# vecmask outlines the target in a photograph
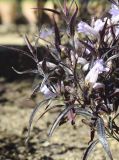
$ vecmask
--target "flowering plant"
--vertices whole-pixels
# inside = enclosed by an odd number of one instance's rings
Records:
[[[42,92],[46,98],[38,104],[33,110],[30,117],[29,124],[28,137],[29,139],[32,123],[36,113],[41,107],[45,107],[45,111],[40,118],[47,112],[52,109],[59,107],[61,111],[55,120],[49,132],[49,136],[51,136],[56,128],[60,125],[69,121],[74,126],[77,116],[82,115],[84,118],[82,122],[86,125],[90,127],[90,138],[89,145],[84,155],[83,160],[86,160],[90,153],[97,143],[101,143],[108,156],[112,160],[113,158],[109,146],[107,139],[109,138],[113,138],[119,142],[119,127],[116,122],[119,116],[119,110],[118,112],[119,102],[119,46],[119,14],[118,1],[110,0],[113,4],[106,17],[99,19],[93,18],[90,25],[85,22],[81,21],[77,24],[78,7],[76,3],[72,0],[71,4],[69,7],[66,5],[66,1],[64,1],[64,6],[61,6],[61,12],[54,10],[46,8],[42,8],[42,10],[47,10],[59,15],[63,20],[65,24],[66,28],[64,30],[60,30],[55,20],[53,24],[53,31],[47,35],[52,36],[53,40],[49,41],[43,38],[42,29],[36,41],[35,46],[32,46],[29,41],[27,36],[25,36],[25,40],[30,52],[31,53],[24,52],[24,54],[28,56],[35,61],[36,65],[36,69],[19,72],[14,69],[17,73],[33,73],[42,76],[42,83],[41,80],[34,90],[32,95],[38,92]],[[38,40],[41,39],[47,43],[45,47],[48,54],[43,57],[42,61],[39,61],[38,57],[37,48]],[[51,102],[56,99],[63,102],[62,103],[51,106]],[[75,5],[75,9],[73,14],[69,13],[73,5]]]

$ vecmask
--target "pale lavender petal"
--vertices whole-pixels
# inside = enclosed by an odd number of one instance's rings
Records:
[[[97,81],[99,73],[100,74],[103,72],[109,72],[110,69],[107,67],[106,68],[102,59],[97,59],[99,60],[95,60],[97,61],[95,62],[93,67],[92,68],[88,73],[85,78],[85,82],[88,84],[95,84]]]
[[[116,16],[119,15],[119,9],[116,5],[112,4],[111,9],[110,8],[109,12],[112,16]]]
[[[48,88],[45,84],[40,90],[41,94],[42,92],[46,98],[51,98],[56,96],[56,93],[54,93],[48,89]]]
[[[98,36],[98,32],[93,29],[95,28],[93,28],[86,23],[82,21],[78,24],[78,28],[77,29],[79,33],[84,33],[86,35],[92,35],[97,37]]]
[[[96,68],[92,68],[88,73],[85,78],[85,83],[88,84],[95,84],[98,78],[98,74],[99,74],[98,70]]]
[[[111,17],[111,21],[113,24],[117,24],[119,21],[119,13],[116,17],[115,15]]]
[[[105,89],[105,85],[102,83],[98,83],[100,82],[96,83],[93,85],[94,90],[95,89],[101,89],[99,88]]]
[[[116,29],[115,34],[117,37],[119,34],[119,27],[116,27],[115,31]]]
[[[94,30],[98,32],[102,30],[104,26],[105,22],[104,23],[101,19],[97,19],[94,24]]]

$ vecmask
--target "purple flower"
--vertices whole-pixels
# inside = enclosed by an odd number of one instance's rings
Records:
[[[98,75],[102,73],[103,72],[108,72],[109,70],[109,68],[105,66],[104,67],[104,63],[102,59],[97,59],[99,60],[95,60],[97,61],[95,62],[93,67],[92,68],[88,73],[85,78],[85,83],[88,84],[94,85],[97,81],[98,77]]]
[[[97,19],[94,23],[94,30],[98,32],[102,30],[104,26],[105,22],[104,23],[101,19]]]
[[[46,98],[52,98],[56,96],[56,94],[54,90],[50,91],[52,90],[48,90],[50,89],[45,85],[44,86],[40,88],[40,92],[43,93]]]
[[[46,62],[47,67],[50,69],[52,69],[56,67],[56,65],[54,63],[50,62]],[[41,61],[40,60],[39,65],[42,66],[43,61]]]
[[[99,38],[99,30],[100,32],[103,28],[105,22],[104,22],[100,19],[96,20],[94,23],[94,27],[92,27],[86,23],[82,21],[78,24],[78,28],[77,29],[79,33],[84,33],[86,35],[92,35],[98,38]]]
[[[110,8],[109,13],[113,16],[118,16],[119,14],[119,9],[116,5],[112,4],[111,6],[111,10]]]
[[[111,9],[109,11],[110,14],[112,15],[111,20],[112,23],[117,23],[119,20],[119,9],[116,5],[112,4]]]
[[[78,24],[78,29],[77,29],[79,33],[83,33],[87,35],[91,35],[92,33],[93,36],[97,36],[98,32],[93,29],[95,28],[93,28],[86,23],[82,21]]]

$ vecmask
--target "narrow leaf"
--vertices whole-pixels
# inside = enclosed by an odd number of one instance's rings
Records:
[[[107,18],[103,28],[100,32],[100,42],[103,43],[104,42],[104,38],[106,30],[107,24],[108,19]]]
[[[78,115],[82,115],[87,117],[91,117],[89,118],[93,117],[93,114],[87,110],[86,109],[77,107],[76,109],[74,106],[75,113]]]
[[[42,64],[42,69],[44,73],[47,73],[48,71],[47,65],[46,58],[44,58]]]
[[[50,48],[47,46],[49,51],[50,51],[51,56],[57,61],[61,60],[60,59],[60,55],[59,52],[55,49],[54,48]]]
[[[81,40],[79,40],[91,53],[95,55],[96,55],[96,51],[95,50],[92,46],[85,42]]]
[[[104,122],[102,118],[98,117],[97,122],[97,131],[99,140],[103,147],[110,159],[111,160],[113,160],[112,156],[108,143],[106,136]]]
[[[94,148],[95,146],[99,141],[100,140],[96,140],[90,143],[90,144],[86,150],[83,157],[83,160],[87,160],[87,159],[89,156],[91,152]]]
[[[31,96],[32,98],[35,94],[36,93],[39,91],[40,91],[40,84],[36,85],[32,92]]]
[[[72,0],[69,7],[69,14],[71,10],[74,2],[76,1]]]
[[[114,55],[107,59],[106,63],[111,60],[116,59],[114,58],[119,58],[119,54],[115,54],[117,55]]]
[[[53,133],[55,129],[58,125],[63,117],[74,107],[72,106],[65,108],[59,115],[54,122],[50,130],[48,135],[51,136]]]
[[[66,17],[70,16],[69,15],[69,12],[67,7],[67,3],[66,0],[64,0],[64,10],[63,10]]]
[[[58,52],[61,52],[59,45],[61,45],[60,33],[56,22],[54,18],[54,24],[55,38],[55,45],[57,49]]]
[[[116,5],[118,4],[114,1],[116,0],[107,0],[110,2],[114,4],[115,5]]]
[[[76,21],[76,17],[78,12],[78,7],[76,3],[76,9],[72,17],[71,18],[70,22],[69,23],[69,28],[71,36],[74,36],[75,32],[75,28],[76,24],[75,26]]]
[[[34,49],[29,40],[26,34],[24,37],[25,42],[29,49],[32,55],[34,56]]]
[[[56,10],[48,8],[43,8],[37,7],[39,8],[32,8],[34,9],[46,11],[52,12],[56,14],[60,15],[60,12]]]
[[[64,105],[59,105],[51,106],[49,109],[48,107],[50,104],[47,106],[47,108],[40,116],[36,121],[37,121],[43,117],[47,112],[57,107],[62,107]]]
[[[28,142],[30,135],[32,123],[34,119],[34,117],[37,111],[43,106],[47,103],[48,103],[49,99],[48,99],[41,101],[33,110],[30,116],[28,129],[28,133],[26,141],[26,144]]]
[[[49,77],[49,74],[45,74],[43,79],[41,83],[40,89],[41,89],[45,86],[43,85],[46,85],[46,83]]]
[[[95,130],[91,128],[90,135],[90,141],[87,143],[89,144],[94,140],[95,134]]]
[[[62,18],[63,18],[66,23],[70,22],[69,21],[69,12],[68,8],[66,4],[67,2],[67,0],[64,0],[64,3],[62,7],[62,5],[60,1],[61,0],[58,0],[61,12],[60,14]]]
[[[9,49],[15,51],[19,53],[21,53],[27,56],[36,62],[33,56],[32,56],[27,52],[14,47],[10,47],[2,45],[0,45],[1,47]]]
[[[11,68],[18,74],[23,74],[32,73],[37,74],[38,72],[38,70],[31,70],[33,69],[23,71],[19,71],[17,70],[13,67]]]

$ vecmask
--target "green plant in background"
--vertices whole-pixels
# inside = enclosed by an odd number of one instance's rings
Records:
[[[29,73],[33,73],[37,75],[42,77],[42,81],[40,80],[33,91],[32,96],[37,93],[41,92],[44,96],[44,100],[42,101],[34,108],[29,120],[28,137],[27,141],[29,140],[32,123],[37,112],[39,112],[40,108],[44,106],[44,111],[39,118],[43,117],[48,111],[59,107],[60,113],[54,121],[51,127],[49,132],[49,136],[51,136],[56,128],[61,125],[68,122],[73,126],[78,116],[83,116],[82,120],[83,124],[88,126],[90,133],[90,139],[88,147],[83,156],[83,160],[87,160],[91,152],[97,143],[101,143],[110,160],[113,160],[112,154],[108,142],[108,138],[112,138],[119,142],[119,128],[118,124],[119,116],[119,62],[118,46],[119,38],[119,3],[111,0],[113,4],[108,12],[110,14],[110,18],[106,16],[101,19],[93,19],[90,24],[90,25],[82,20],[77,24],[78,9],[78,5],[72,0],[72,2],[68,7],[65,1],[63,6],[61,6],[60,11],[48,8],[42,8],[42,10],[47,10],[59,15],[61,19],[65,24],[64,30],[59,28],[55,20],[53,24],[53,30],[45,31],[41,29],[34,46],[30,42],[27,36],[25,36],[25,40],[27,45],[29,49],[29,53],[24,51],[21,52],[32,59],[36,64],[36,68],[21,72],[16,71],[13,67],[16,72],[20,74]],[[48,54],[49,55],[45,55],[39,62],[38,56],[38,52],[37,48],[39,39],[44,40],[47,44],[44,46]],[[57,99],[59,103],[53,105],[51,104]],[[50,42],[45,39],[48,35],[50,38]],[[74,5],[75,7],[73,14],[71,9]],[[67,37],[67,41],[64,41],[64,37]]]

